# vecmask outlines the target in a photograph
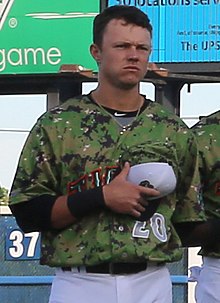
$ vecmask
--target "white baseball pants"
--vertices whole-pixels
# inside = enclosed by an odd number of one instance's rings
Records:
[[[216,258],[207,257],[203,257],[203,265],[197,278],[197,282],[195,290],[195,298],[197,303],[220,303],[220,259]]]
[[[172,303],[172,285],[169,271],[165,265],[159,266],[154,266],[150,265],[147,269],[136,274],[124,275],[95,274],[83,272],[65,271],[61,269],[57,269],[52,286],[49,303]]]

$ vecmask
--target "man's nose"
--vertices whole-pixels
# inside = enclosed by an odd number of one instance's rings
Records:
[[[131,60],[138,60],[138,54],[137,50],[135,46],[131,46],[128,51],[128,58]]]

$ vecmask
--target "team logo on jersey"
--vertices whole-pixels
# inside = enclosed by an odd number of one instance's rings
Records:
[[[218,194],[220,197],[220,181],[218,182],[216,182],[215,188],[215,192],[217,196]]]
[[[120,171],[119,167],[114,165],[112,166],[106,166],[103,171],[103,173],[101,168],[98,168],[92,171],[88,174],[86,174],[80,178],[75,181],[69,182],[67,188],[69,196],[78,192],[81,192],[90,188],[93,188],[98,187],[102,185],[109,184],[115,177]]]
[[[1,30],[7,17],[12,5],[14,1],[15,0],[0,0],[0,30]]]

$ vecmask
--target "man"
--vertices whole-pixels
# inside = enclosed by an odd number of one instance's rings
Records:
[[[193,128],[196,135],[197,135],[201,159],[200,166],[202,185],[203,201],[206,213],[208,218],[218,221],[220,217],[220,110],[210,115],[201,119]],[[197,277],[195,277],[197,281],[195,296],[197,303],[220,303],[220,289],[219,285],[220,279],[220,245],[219,240],[217,237],[213,244],[210,245],[204,244],[200,253],[203,257],[203,266],[199,269],[197,268]],[[216,232],[219,233],[219,229],[217,225]],[[195,272],[193,267],[191,272]]]
[[[41,263],[57,268],[50,297],[50,303],[101,303],[105,302],[114,303],[172,303],[172,287],[169,273],[164,263],[178,260],[182,257],[181,243],[173,224],[204,220],[198,201],[199,176],[197,166],[197,150],[194,138],[191,132],[179,118],[157,103],[151,101],[139,94],[139,84],[147,72],[149,58],[151,51],[152,28],[147,16],[137,8],[126,6],[113,6],[98,15],[94,20],[93,43],[90,50],[99,67],[98,88],[89,94],[72,99],[43,115],[32,130],[21,155],[10,198],[10,207],[23,231],[42,231],[42,248]],[[137,185],[127,181],[130,165],[149,162],[164,162],[171,165],[178,181],[174,192],[157,200],[156,197],[161,195],[160,191],[154,188]]]

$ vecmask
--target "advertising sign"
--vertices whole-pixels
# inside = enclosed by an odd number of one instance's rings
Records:
[[[40,257],[40,235],[38,232],[34,232],[25,234],[19,229],[13,229],[15,230],[10,230],[6,235],[6,248],[5,250],[6,260],[30,260],[39,259]]]
[[[0,0],[0,74],[11,74],[56,73],[62,64],[78,64],[87,68],[96,69],[95,61],[91,57],[89,51],[89,46],[92,41],[92,22],[94,17],[100,10],[100,1],[96,0],[65,0],[61,1],[55,0]]]
[[[40,245],[41,237],[39,233],[37,232],[23,233],[17,225],[14,216],[6,216],[2,217],[3,221],[2,228],[4,236],[5,248],[5,261],[9,261],[30,260],[38,260],[40,257]]]
[[[220,66],[214,64],[220,61],[220,0],[89,0],[66,0],[62,1],[54,0],[22,0],[0,0],[0,74],[24,74],[47,73],[57,73],[62,65],[71,64],[78,64],[93,70],[97,70],[96,64],[89,52],[89,46],[92,41],[92,21],[101,8],[114,5],[134,5],[147,13],[153,25],[153,51],[150,60],[155,63],[164,64],[212,63],[212,69],[218,67],[220,71]]]
[[[214,62],[220,61],[220,0],[106,0],[106,6],[119,5],[129,5],[136,6],[148,15],[153,26],[153,50],[151,60],[156,63],[191,63]]]

